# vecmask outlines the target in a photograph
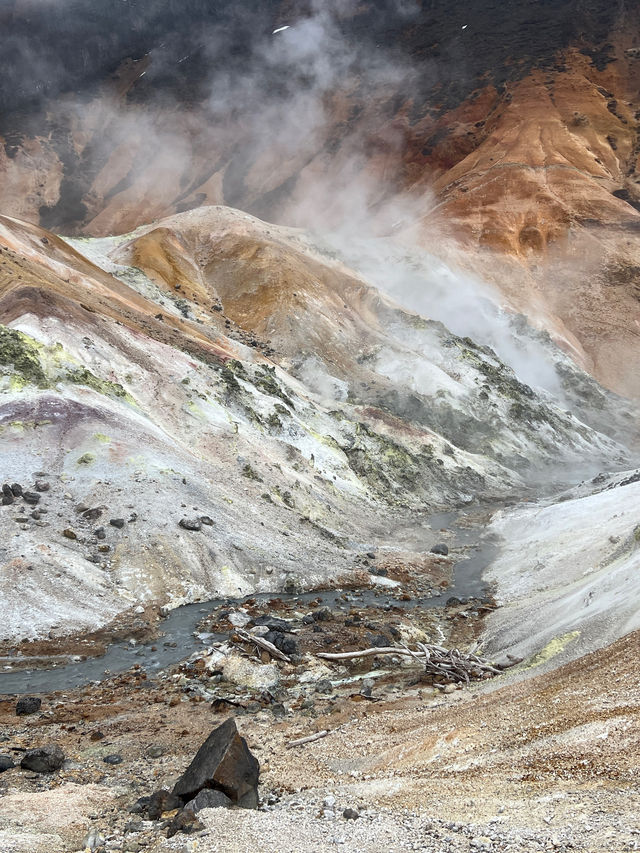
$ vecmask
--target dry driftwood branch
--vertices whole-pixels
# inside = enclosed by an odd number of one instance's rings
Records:
[[[304,737],[299,739],[293,740],[288,742],[286,746],[287,749],[298,746],[308,743],[316,741],[326,736],[331,732],[328,730],[322,730],[312,735]]]
[[[449,682],[463,682],[468,684],[472,678],[482,678],[486,673],[499,674],[501,670],[475,654],[466,654],[455,648],[448,650],[441,646],[433,644],[417,643],[417,651],[412,650],[403,644],[396,647],[387,647],[373,648],[352,652],[330,653],[318,653],[317,657],[329,660],[342,660],[389,654],[408,656],[423,663],[427,674],[435,678],[441,678]]]
[[[278,649],[275,645],[261,637],[251,634],[237,627],[236,632],[241,639],[247,642],[252,642],[257,646],[268,651],[271,656],[288,663],[291,662],[289,657]]]

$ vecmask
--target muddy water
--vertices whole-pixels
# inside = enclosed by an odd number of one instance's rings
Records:
[[[344,605],[344,589],[292,594],[274,593],[255,594],[237,599],[218,599],[186,605],[173,610],[160,625],[162,636],[146,644],[117,643],[110,646],[103,656],[40,669],[0,672],[0,695],[37,694],[69,689],[104,680],[108,676],[125,671],[138,664],[151,676],[218,640],[226,639],[226,634],[199,634],[196,627],[206,614],[220,606],[241,606],[248,598],[266,602],[275,597],[284,601],[295,599],[303,610],[306,603],[333,608]],[[471,555],[457,562],[454,569],[453,583],[439,595],[403,601],[394,597],[394,589],[382,587],[348,590],[349,601],[365,608],[388,609],[392,606],[407,609],[441,607],[451,595],[460,598],[479,598],[487,593],[481,575],[497,554],[497,545],[486,539],[481,541],[478,527],[459,527],[459,513],[440,513],[430,517],[429,524],[433,530],[446,529],[456,535],[450,547],[471,547]]]

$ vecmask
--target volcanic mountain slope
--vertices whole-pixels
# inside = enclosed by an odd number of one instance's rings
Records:
[[[458,262],[498,284],[507,303],[549,331],[582,366],[606,386],[629,397],[640,395],[638,272],[638,111],[640,107],[640,12],[636,5],[577,0],[540,4],[478,0],[453,10],[450,3],[262,4],[259,10],[239,4],[172,3],[102,4],[99,15],[88,14],[86,0],[42,7],[27,1],[7,3],[2,14],[5,53],[15,59],[1,87],[0,211],[64,232],[103,235],[125,232],[166,215],[203,205],[226,203],[280,223],[327,228],[364,215],[384,230],[397,221],[405,239],[444,252],[446,236],[466,248]],[[391,199],[402,199],[396,219],[375,218]],[[37,63],[26,60],[44,44]],[[83,44],[77,56],[69,44]]]
[[[314,585],[359,570],[358,554],[372,546],[400,547],[392,531],[426,509],[508,494],[552,469],[558,478],[563,466],[622,466],[628,460],[621,445],[556,406],[551,397],[523,385],[492,351],[449,333],[441,324],[402,311],[335,260],[322,259],[301,233],[267,225],[238,212],[216,208],[182,214],[121,238],[77,242],[85,254],[48,232],[3,216],[1,222],[0,283],[2,391],[0,406],[5,480],[33,487],[33,479],[49,483],[35,508],[7,495],[0,516],[4,533],[2,586],[6,636],[41,635],[52,627],[98,626],[141,601],[157,603]],[[620,431],[621,402],[601,391],[585,375],[584,380]],[[413,391],[405,391],[407,372],[415,374]],[[188,530],[178,524],[183,517],[200,530]]]

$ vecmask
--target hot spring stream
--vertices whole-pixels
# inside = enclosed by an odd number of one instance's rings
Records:
[[[311,602],[333,609],[345,606],[342,589],[289,594],[270,592],[248,595],[242,598],[221,598],[177,607],[159,624],[160,636],[145,644],[113,643],[102,656],[51,667],[0,673],[0,695],[32,693],[36,694],[68,689],[103,680],[111,675],[126,671],[138,663],[150,676],[188,657],[195,651],[227,638],[227,634],[199,634],[196,627],[206,614],[219,606],[239,607],[248,599],[265,602],[276,597],[284,601],[295,599],[302,605]],[[406,602],[394,597],[392,588],[379,587],[348,590],[349,602],[382,609],[387,605],[406,609],[440,607],[452,596],[459,598],[481,598],[487,593],[481,575],[497,554],[497,545],[489,541],[480,541],[480,529],[460,527],[457,522],[461,514],[455,512],[433,514],[428,521],[433,530],[445,528],[455,534],[451,547],[472,547],[471,555],[455,564],[452,584],[440,594],[429,598],[416,598]]]

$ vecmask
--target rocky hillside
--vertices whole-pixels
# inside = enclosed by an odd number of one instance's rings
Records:
[[[380,546],[401,547],[393,533],[394,523],[417,525],[416,513],[519,493],[552,475],[554,480],[627,463],[624,438],[631,411],[564,360],[566,374],[582,385],[580,419],[558,406],[558,398],[522,383],[491,349],[392,303],[339,261],[323,255],[302,233],[269,225],[227,208],[205,208],[161,221],[120,238],[67,240],[5,216],[0,221],[0,348],[4,497],[0,520],[4,533],[5,638],[44,635],[54,627],[96,627],[137,606],[267,590],[298,589],[355,574],[360,553]]]
[[[456,254],[456,262],[497,284],[506,303],[549,331],[574,360],[609,388],[637,398],[640,355],[637,342],[638,304],[638,111],[640,107],[640,12],[631,4],[614,5],[596,0],[564,0],[560,3],[490,2],[475,0],[456,10],[448,3],[270,3],[246,10],[242,3],[105,2],[98,11],[90,0],[11,0],[0,13],[3,55],[12,57],[0,86],[0,211],[62,233],[100,236],[127,232],[165,216],[204,205],[227,204],[275,222],[324,230],[353,224],[402,237],[405,242]]]

